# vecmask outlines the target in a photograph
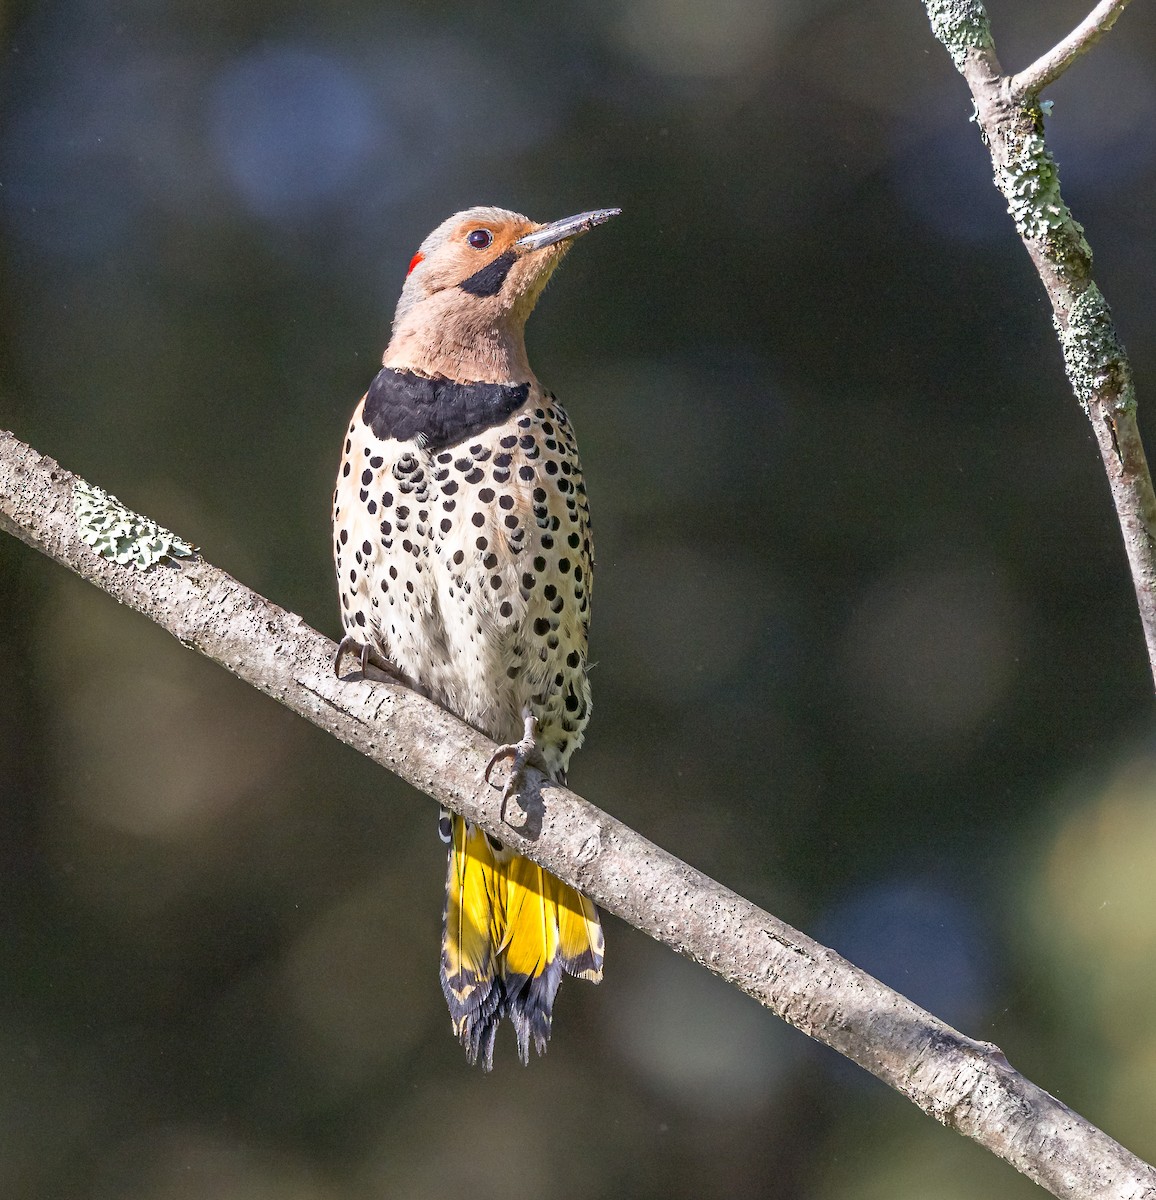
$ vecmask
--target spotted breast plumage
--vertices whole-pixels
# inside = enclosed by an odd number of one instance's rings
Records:
[[[531,763],[561,782],[591,714],[587,662],[593,559],[589,511],[575,437],[566,412],[530,371],[524,344],[524,325],[552,271],[575,238],[617,212],[603,209],[541,226],[503,209],[479,207],[452,216],[425,240],[410,266],[381,368],[350,422],[334,497],[334,547],[345,634],[340,650],[379,657],[432,698],[502,745],[493,760],[512,759],[506,796],[520,787],[522,769]],[[491,1069],[497,1024],[509,1017],[524,1063],[532,1041],[541,1054],[550,1035],[553,1005],[563,972],[594,981],[601,978],[604,950],[599,915],[590,900],[457,816],[443,813],[439,827],[450,848],[440,977],[453,1025],[471,1060]]]

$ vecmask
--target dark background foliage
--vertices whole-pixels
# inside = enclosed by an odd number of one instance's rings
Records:
[[[344,421],[374,372],[408,259],[429,228],[470,203],[501,203],[543,220],[611,204],[625,213],[576,248],[530,324],[537,373],[566,403],[580,433],[598,540],[593,725],[571,775],[577,790],[976,1036],[999,1042],[1015,1065],[1149,1158],[1156,1049],[1156,774],[1152,690],[1119,535],[1089,427],[1067,390],[1044,296],[996,193],[960,81],[914,0],[658,0],[533,4],[24,1],[6,8],[0,167],[2,424],[203,547],[207,557],[333,636],[339,629],[329,558],[328,504]],[[1024,1197],[1032,1185],[711,978],[609,918],[605,984],[564,986],[550,1055],[523,1071],[504,1037],[491,1078],[466,1069],[435,981],[443,863],[432,804],[10,539],[0,542],[0,1145],[4,1196],[153,1200],[536,1196]],[[1156,17],[1137,3],[1103,45],[1053,88],[1049,136],[1136,369],[1151,446],[1156,356],[1151,280],[1156,248]],[[1082,18],[1089,0],[991,4],[1004,64],[1022,68]]]

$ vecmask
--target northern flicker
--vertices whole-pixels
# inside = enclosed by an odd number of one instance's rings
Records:
[[[588,506],[575,439],[567,414],[531,371],[525,349],[524,324],[553,271],[576,238],[619,211],[597,210],[543,225],[500,208],[476,207],[455,214],[427,236],[409,266],[381,368],[350,422],[333,501],[334,550],[345,635],[338,652],[383,659],[425,693],[501,744],[485,775],[504,757],[512,762],[503,800],[520,786],[522,768],[531,763],[562,782],[572,753],[581,745],[590,712],[587,655],[593,556]],[[598,912],[587,898],[456,815],[443,812],[438,827],[450,850],[440,972],[452,1023],[470,1061],[491,1070],[496,1031],[502,1016],[511,1019],[523,1064],[532,1041],[541,1054],[550,1035],[553,1005],[563,972],[596,982],[602,977],[604,943]]]

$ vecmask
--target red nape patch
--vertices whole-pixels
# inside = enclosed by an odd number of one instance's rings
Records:
[[[423,261],[424,256],[420,251],[414,255],[409,264],[407,271],[407,276]]]

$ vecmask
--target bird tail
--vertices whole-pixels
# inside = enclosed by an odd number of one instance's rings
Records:
[[[531,1039],[541,1055],[550,1036],[553,1003],[564,972],[597,983],[602,977],[604,941],[598,913],[591,901],[528,859],[513,853],[456,814],[452,820],[441,960],[441,981],[454,1028],[472,1065],[480,1060],[484,1070],[491,1070],[496,1029],[502,1017],[508,1017],[514,1027],[521,1061],[527,1064]]]

